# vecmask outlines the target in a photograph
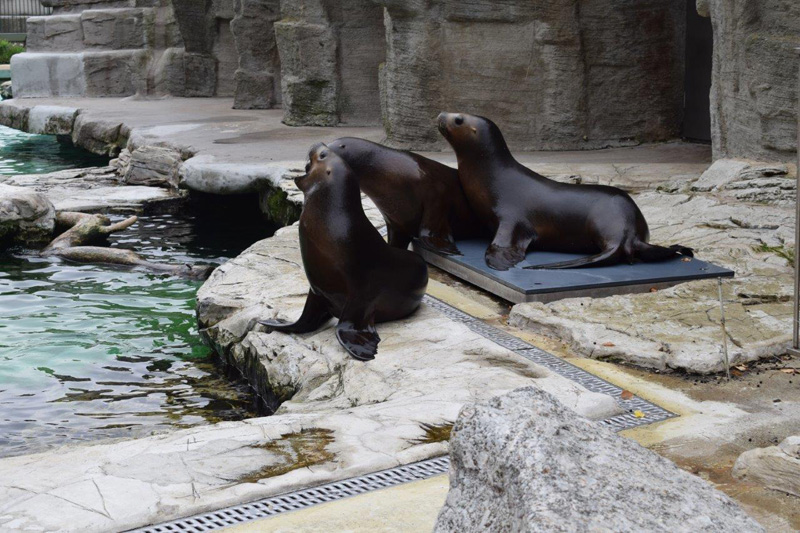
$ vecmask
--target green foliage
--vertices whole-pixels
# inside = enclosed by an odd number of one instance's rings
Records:
[[[24,52],[25,48],[21,45],[16,43],[11,43],[4,40],[0,40],[0,64],[8,64],[12,56],[18,53]]]
[[[788,248],[782,245],[778,246],[770,246],[765,243],[753,247],[753,250],[757,252],[768,253],[772,253],[786,260],[792,266],[794,266],[795,260],[795,250],[792,248]]]

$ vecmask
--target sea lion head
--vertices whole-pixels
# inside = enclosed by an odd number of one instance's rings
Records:
[[[309,161],[305,166],[306,173],[295,179],[295,183],[304,194],[307,194],[319,186],[332,183],[335,178],[349,175],[349,169],[344,161],[326,145],[323,143],[317,143],[310,148],[309,155]]]
[[[499,128],[493,121],[484,117],[462,113],[452,113],[442,112],[437,116],[438,129],[455,150],[457,155],[482,155],[506,153],[508,151],[505,141]]]

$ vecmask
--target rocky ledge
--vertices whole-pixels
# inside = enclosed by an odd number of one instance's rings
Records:
[[[498,346],[426,305],[408,320],[378,325],[383,340],[377,360],[366,364],[350,358],[338,344],[331,326],[309,335],[264,333],[255,319],[276,316],[291,318],[300,312],[308,288],[300,261],[296,225],[256,244],[215,271],[198,295],[198,317],[204,337],[278,409],[273,416],[180,431],[144,439],[65,448],[47,453],[0,460],[0,530],[85,531],[121,530],[160,522],[334,480],[342,479],[444,454],[454,420],[464,405],[531,384],[551,393],[575,412],[599,420],[622,412],[614,398],[589,391]],[[376,223],[381,217],[370,204],[366,212]]]
[[[140,185],[130,185],[125,183],[114,167],[97,167],[99,168],[71,169],[45,174],[19,175],[0,177],[0,184],[46,195],[57,211],[75,211],[87,213],[124,213],[169,212],[178,208],[187,197],[186,191],[173,190]]]
[[[463,403],[533,383],[553,393],[568,406],[590,418],[605,418],[622,412],[613,398],[593,393],[497,345],[426,305],[409,319],[378,325],[382,340],[377,360],[366,364],[348,357],[335,338],[333,321],[318,332],[302,335],[267,333],[255,322],[259,319],[276,317],[293,320],[300,313],[308,291],[297,242],[297,225],[278,230],[275,236],[257,243],[236,258],[219,267],[198,293],[198,317],[202,335],[229,364],[238,369],[260,394],[277,408],[276,415],[300,413],[332,413],[355,408],[364,408],[380,419],[380,413],[391,412],[414,419],[425,413],[423,423],[431,427],[451,424],[457,410]],[[373,219],[377,219],[379,213],[370,209]]]
[[[286,202],[286,194],[279,184],[293,174],[292,167],[303,168],[299,162],[290,165],[261,162],[244,164],[220,160],[211,154],[198,154],[197,149],[165,137],[165,133],[179,132],[186,128],[186,124],[164,126],[132,127],[120,119],[111,117],[107,112],[95,112],[77,107],[44,104],[16,99],[0,103],[0,124],[33,134],[55,135],[95,154],[113,156],[112,164],[123,183],[127,185],[177,190],[177,189],[222,195],[239,194],[258,194],[266,214],[279,223],[290,224],[300,215],[295,203]]]
[[[794,232],[794,168],[787,165],[768,165],[742,161],[718,161],[697,180],[693,179],[662,185],[661,190],[632,195],[650,224],[652,242],[663,244],[679,243],[694,248],[697,257],[734,270],[737,277],[723,284],[730,365],[739,365],[765,357],[785,353],[790,341],[792,313],[791,301],[795,255]],[[718,289],[716,280],[686,283],[657,292],[600,298],[570,298],[546,304],[528,303],[514,306],[509,320],[512,325],[561,340],[580,356],[624,362],[660,370],[674,369],[697,373],[720,372],[724,367]]]

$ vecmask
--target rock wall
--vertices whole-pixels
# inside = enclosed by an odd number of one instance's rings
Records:
[[[292,125],[318,125],[323,126],[340,124],[361,125],[379,124],[380,117],[379,67],[385,56],[384,23],[383,10],[371,0],[353,0],[346,2],[330,0],[284,0],[281,4],[281,20],[274,25],[280,55],[283,99],[286,123]]]
[[[274,24],[280,17],[280,0],[235,0],[235,14],[231,26],[238,54],[238,67],[235,73],[234,109],[269,109],[282,102],[280,74],[280,62],[275,35]]]
[[[636,141],[653,141],[678,136],[683,106],[683,48],[685,24],[685,4],[668,0],[643,2],[595,0],[580,2],[553,0],[537,2],[473,0],[436,0],[426,3],[407,0],[380,0],[386,8],[387,57],[383,77],[383,108],[388,137],[392,144],[417,148],[444,145],[434,127],[434,118],[441,110],[460,111],[490,116],[499,124],[515,149],[594,148]]]
[[[499,123],[513,149],[590,149],[679,137],[684,113],[685,2],[670,0],[371,0],[41,0],[55,10],[52,16],[30,18],[29,52],[13,58],[17,96],[124,96],[137,93],[185,96],[235,96],[234,108],[249,109],[283,106],[287,125],[384,125],[389,145],[415,149],[446,148],[435,128],[434,117],[444,109],[487,115]],[[796,152],[798,91],[796,47],[800,46],[800,4],[795,0],[698,0],[698,12],[711,18],[714,36],[713,81],[710,98],[714,157],[789,161]]]
[[[795,0],[709,0],[706,6],[712,22],[714,37],[713,73],[711,95],[712,141],[714,158],[747,158],[759,160],[793,160],[797,149],[798,67],[800,61],[794,49],[800,47],[800,3]],[[704,5],[699,11],[702,16],[707,11]]]
[[[229,22],[234,17],[233,0],[42,0],[43,5],[53,7],[53,15],[29,18],[27,52],[13,59],[13,73],[17,97],[166,95],[181,96],[232,96],[235,88],[234,74],[239,60]]]

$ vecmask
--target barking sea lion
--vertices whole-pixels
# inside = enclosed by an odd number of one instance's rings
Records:
[[[375,328],[375,323],[405,318],[417,309],[425,293],[428,279],[426,263],[414,253],[389,246],[367,218],[362,209],[358,180],[347,164],[324,144],[312,146],[307,174],[295,180],[305,197],[299,224],[299,239],[304,268],[310,285],[308,296],[301,317],[293,323],[271,320],[259,322],[274,331],[301,333],[317,330],[333,316],[339,319],[335,334],[341,344],[355,359],[374,360],[380,338]]]

